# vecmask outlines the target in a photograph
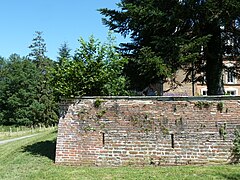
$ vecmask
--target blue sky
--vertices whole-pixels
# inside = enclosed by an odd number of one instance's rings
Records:
[[[93,35],[101,41],[105,41],[107,36],[108,28],[103,25],[101,19],[104,17],[96,10],[100,8],[105,8],[115,9],[117,8],[116,3],[120,2],[120,0],[1,0],[0,23],[1,26],[0,31],[0,56],[7,58],[11,53],[16,53],[22,56],[26,55],[31,51],[28,47],[31,43],[34,37],[35,31],[42,31],[47,47],[47,56],[54,60],[56,59],[59,47],[66,41],[72,50],[72,55],[78,46],[79,48],[78,38],[83,37],[86,41],[90,35]],[[125,41],[120,35],[116,35],[118,43]]]

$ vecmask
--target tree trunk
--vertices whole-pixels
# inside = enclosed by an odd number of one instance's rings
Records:
[[[211,36],[209,41],[205,50],[206,66],[206,70],[207,90],[208,88],[207,94],[210,95],[223,95],[224,93],[224,89],[222,76],[223,70],[223,61],[221,49],[221,31],[220,26],[219,26],[217,21],[216,21],[206,25],[206,34],[210,34]]]
[[[161,77],[159,83],[159,90],[158,94],[159,96],[163,96],[163,86],[164,82],[163,77]]]

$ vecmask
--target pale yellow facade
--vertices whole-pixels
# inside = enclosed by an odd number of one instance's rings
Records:
[[[163,94],[165,95],[163,96],[202,96],[207,95],[207,88],[206,84],[202,83],[197,83],[193,84],[192,82],[186,83],[181,83],[184,79],[185,78],[185,74],[184,71],[180,70],[179,70],[176,75],[176,80],[182,84],[175,89],[169,91],[166,90],[170,89],[170,85],[166,83],[164,85],[164,91],[168,91]],[[240,95],[240,80],[235,77],[233,73],[229,72],[223,72],[223,80],[224,84],[225,94],[230,95],[236,95],[234,96]],[[228,66],[232,66],[232,62],[228,61],[224,61],[225,65]]]

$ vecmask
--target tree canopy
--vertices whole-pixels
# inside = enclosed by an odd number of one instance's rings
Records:
[[[121,57],[121,54],[117,53],[116,49],[114,46],[114,38],[110,35],[107,43],[102,43],[100,42],[92,36],[86,41],[82,38],[79,39],[80,46],[75,52],[73,58],[65,53],[62,52],[68,52],[68,48],[64,46],[60,49],[58,58],[59,60],[53,70],[53,77],[52,81],[55,89],[56,95],[68,97],[73,96],[92,95],[90,96],[109,95],[124,95],[127,93],[126,88],[126,80],[122,72],[126,59]]]
[[[37,30],[34,39],[33,37],[32,43],[29,47],[31,51],[29,55],[29,57],[36,66],[38,70],[39,74],[38,78],[38,82],[35,88],[36,88],[37,94],[37,98],[34,105],[39,110],[34,113],[34,118],[41,118],[41,121],[45,123],[47,125],[51,124],[57,121],[58,117],[58,112],[56,98],[54,94],[53,88],[50,83],[51,77],[51,72],[50,70],[53,66],[53,61],[49,59],[46,55],[47,50],[45,41],[43,37],[43,33],[38,31]]]
[[[12,54],[8,59],[0,58],[0,124],[9,125],[17,125],[34,126],[38,125],[43,124],[47,126],[52,125],[56,123],[58,119],[58,109],[55,96],[54,96],[52,87],[50,85],[50,77],[51,77],[49,69],[53,64],[51,60],[45,56],[46,49],[46,45],[42,36],[42,33],[36,31],[36,37],[33,38],[33,43],[29,46],[31,51],[28,57],[22,57],[16,54]]]
[[[39,102],[39,93],[36,87],[39,85],[39,79],[40,73],[35,63],[34,63],[25,57],[21,57],[17,54],[13,54],[7,59],[1,59],[0,78],[0,124],[9,125],[19,125],[32,126],[41,124],[48,125],[55,124],[58,118],[54,112],[54,116],[49,117],[49,119],[43,118],[47,104]]]
[[[132,58],[129,65],[130,67],[135,66],[138,71],[131,77],[148,77],[145,82],[149,83],[153,80],[158,79],[174,79],[173,75],[177,69],[184,69],[189,76],[189,71],[201,72],[206,75],[206,80],[208,91],[208,95],[213,95],[224,94],[222,78],[222,73],[224,66],[222,61],[227,52],[228,56],[235,57],[239,55],[239,18],[240,2],[237,0],[221,1],[209,0],[171,0],[167,1],[161,0],[143,0],[139,1],[123,0],[118,4],[118,10],[100,9],[100,11],[105,17],[102,22],[112,30],[125,36],[129,36],[133,40],[129,43],[122,43],[121,51]],[[229,40],[232,42],[230,46],[226,44]],[[201,79],[199,76],[195,81]]]
[[[122,57],[117,51],[115,47],[115,39],[110,32],[107,43],[103,43],[91,36],[87,42],[81,38],[79,40],[80,46],[71,57],[70,50],[65,42],[59,49],[58,61],[51,61],[46,55],[46,45],[42,36],[42,32],[36,32],[31,45],[28,47],[32,50],[27,57],[22,57],[14,53],[7,59],[0,57],[0,125],[17,125],[34,126],[42,124],[48,126],[56,123],[58,119],[58,102],[62,96],[67,97],[87,95],[99,96],[102,95],[125,95],[129,93],[126,91],[127,81],[123,73],[123,66],[127,63],[127,59]]]

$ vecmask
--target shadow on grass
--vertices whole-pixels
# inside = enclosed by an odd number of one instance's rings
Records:
[[[229,180],[239,180],[240,178],[240,173],[236,173],[232,174],[227,174],[229,175],[224,174],[220,174],[224,179]]]
[[[55,160],[55,155],[56,143],[56,139],[55,139],[51,141],[45,141],[34,143],[36,144],[29,145],[23,148],[24,153],[25,152],[28,152],[32,154],[32,155],[36,155],[43,156],[47,157],[53,161]]]

